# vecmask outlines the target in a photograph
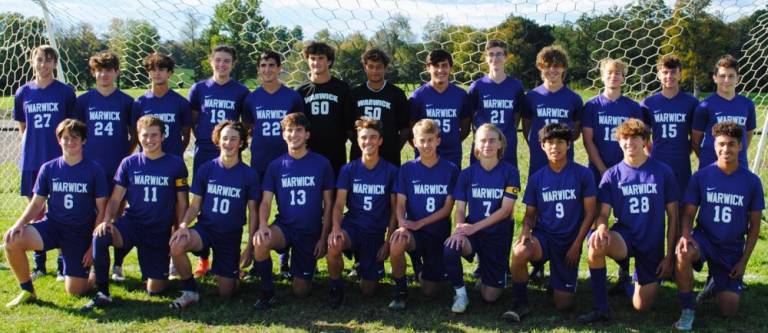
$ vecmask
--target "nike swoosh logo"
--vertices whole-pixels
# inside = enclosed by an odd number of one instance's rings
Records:
[[[719,115],[723,113],[721,112],[715,112],[715,115]]]
[[[88,107],[89,112],[90,111],[93,111],[97,108],[95,107]]]
[[[362,179],[358,179],[357,178],[353,179],[354,182],[358,182],[362,181]]]
[[[490,95],[483,95],[483,98],[489,98],[492,96]]]
[[[470,185],[473,187],[475,187],[479,185],[479,183],[474,183]]]
[[[58,178],[52,178],[52,181],[57,181],[60,179]]]
[[[601,111],[597,113],[600,114],[598,115],[605,114],[605,111]]]
[[[412,183],[416,184],[414,183],[419,183],[422,181],[418,180],[412,180]]]
[[[262,106],[256,106],[255,109],[258,110],[262,109],[264,107]]]
[[[542,191],[545,191],[549,189],[551,187],[544,187],[543,186]]]
[[[206,96],[203,98],[208,99],[212,98],[212,95],[204,95]]]
[[[207,182],[211,183],[214,183],[218,180],[214,179],[212,179]]]
[[[432,107],[434,105],[432,104],[426,104],[425,107],[428,108]]]
[[[718,187],[707,187],[707,191],[711,191],[716,189]]]
[[[281,178],[284,178],[290,176],[290,174],[283,174],[282,173]]]
[[[141,171],[133,171],[134,174],[140,174],[143,172]]]

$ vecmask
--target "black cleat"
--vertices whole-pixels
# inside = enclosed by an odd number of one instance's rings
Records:
[[[106,295],[101,292],[97,292],[96,294],[90,301],[80,308],[80,312],[90,312],[98,308],[105,308],[115,303],[111,296]]]
[[[259,298],[254,305],[254,309],[258,311],[264,311],[269,309],[273,307],[276,303],[276,298],[273,292],[262,292]]]
[[[522,319],[530,313],[530,309],[525,305],[515,305],[512,309],[507,311],[502,314],[502,319],[508,322],[513,323],[518,323],[522,321]]]

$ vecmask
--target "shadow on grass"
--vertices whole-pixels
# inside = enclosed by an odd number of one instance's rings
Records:
[[[178,281],[172,282],[170,290],[159,297],[150,297],[143,293],[144,284],[132,278],[121,284],[130,293],[128,298],[122,299],[113,307],[84,314],[75,309],[59,309],[76,316],[86,317],[101,323],[149,322],[165,318],[209,326],[234,326],[287,328],[314,331],[357,331],[361,330],[384,331],[402,330],[419,331],[462,332],[469,330],[513,331],[600,331],[611,332],[670,331],[679,314],[676,286],[668,282],[663,284],[652,310],[642,313],[633,310],[627,297],[612,297],[608,300],[612,310],[612,322],[591,326],[578,324],[575,317],[591,308],[591,293],[588,280],[581,279],[574,310],[560,313],[554,309],[551,298],[542,287],[531,286],[529,296],[531,313],[521,324],[510,324],[500,320],[500,315],[513,304],[511,293],[508,289],[497,303],[485,304],[479,297],[479,292],[470,287],[471,304],[466,314],[456,315],[449,313],[453,294],[446,285],[441,294],[433,298],[422,297],[417,285],[409,285],[409,300],[406,311],[392,312],[386,307],[390,300],[392,285],[385,282],[373,297],[362,297],[356,284],[347,281],[344,304],[338,309],[331,309],[328,305],[327,276],[321,276],[315,280],[315,287],[310,296],[300,299],[293,296],[288,281],[276,281],[278,304],[266,312],[256,312],[252,306],[258,295],[257,283],[243,284],[235,297],[228,300],[218,297],[214,278],[206,278],[200,283],[201,303],[183,310],[169,310],[168,305],[178,294]],[[695,325],[696,330],[731,332],[765,331],[768,324],[757,318],[765,318],[768,313],[763,301],[768,297],[768,285],[761,283],[749,284],[742,299],[742,309],[736,317],[729,320],[721,318],[714,303],[706,303],[698,307]],[[51,303],[41,303],[45,306],[58,307]]]

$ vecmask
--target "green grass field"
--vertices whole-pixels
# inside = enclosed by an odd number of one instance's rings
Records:
[[[205,278],[200,285],[203,299],[198,306],[180,311],[168,309],[167,304],[177,296],[179,282],[172,283],[170,291],[160,297],[148,297],[144,291],[134,250],[126,259],[125,269],[128,279],[125,283],[112,285],[113,295],[119,299],[119,306],[89,314],[81,314],[76,310],[88,300],[84,297],[69,297],[64,294],[62,283],[56,282],[54,276],[47,276],[35,282],[39,302],[11,310],[0,307],[0,332],[124,331],[237,332],[266,331],[272,332],[303,331],[323,332],[378,331],[494,332],[498,331],[565,332],[588,332],[592,331],[623,332],[669,331],[679,312],[674,284],[667,282],[663,284],[653,310],[646,313],[635,312],[626,298],[610,298],[614,321],[608,325],[582,326],[576,323],[575,317],[591,308],[591,298],[586,261],[583,255],[579,275],[580,279],[575,309],[571,312],[560,313],[555,310],[543,287],[533,285],[530,297],[533,313],[522,325],[510,325],[500,320],[500,314],[511,305],[511,293],[508,289],[497,304],[484,304],[474,289],[470,288],[471,305],[467,314],[456,316],[449,313],[452,293],[447,285],[440,297],[431,300],[420,296],[417,285],[412,283],[408,310],[401,313],[391,312],[385,307],[390,300],[392,281],[387,277],[382,281],[383,287],[374,298],[362,298],[353,282],[349,280],[344,307],[332,311],[326,306],[327,278],[324,259],[319,261],[320,273],[316,279],[315,289],[309,298],[299,300],[290,295],[290,285],[285,281],[277,282],[278,306],[265,314],[251,310],[258,293],[256,284],[243,284],[237,296],[230,300],[222,300],[217,297],[213,278]],[[735,319],[725,320],[717,316],[716,306],[711,303],[700,306],[695,324],[697,330],[721,332],[758,332],[768,330],[768,324],[759,319],[768,315],[764,302],[768,294],[768,246],[761,236],[745,277],[747,287],[742,300],[742,309]],[[17,195],[18,173],[15,163],[0,163],[0,185],[0,207],[0,229],[8,229],[23,208],[25,201]],[[0,300],[4,302],[14,297],[18,291],[18,285],[10,271],[0,271]],[[524,187],[527,176],[528,152],[522,136],[518,135],[518,155]],[[575,145],[577,162],[586,163],[586,154],[579,140]],[[464,264],[469,287],[476,282],[469,276],[475,264]],[[524,208],[518,203],[514,211],[519,225]],[[55,268],[55,252],[50,252],[48,266],[50,272]],[[412,159],[413,151],[407,147],[403,150],[403,160]],[[125,91],[134,97],[143,93],[143,88]],[[464,166],[468,159],[469,141],[465,141]],[[765,109],[759,109],[758,126],[762,125]],[[697,274],[698,289],[705,278],[705,274]],[[595,92],[581,91],[584,99],[590,98]],[[763,167],[759,173],[764,180],[768,176],[768,171]],[[179,94],[186,95],[188,89],[178,89]],[[616,266],[610,263],[609,272],[615,272]],[[191,168],[191,158],[186,162]]]
[[[126,259],[124,268],[128,278],[126,282],[112,285],[112,292],[119,300],[117,306],[88,314],[80,314],[77,309],[87,302],[87,298],[65,296],[62,284],[50,275],[35,281],[38,302],[10,310],[0,307],[0,332],[104,332],[108,331],[197,332],[281,332],[302,331],[323,332],[378,331],[493,332],[503,331],[558,332],[628,332],[669,331],[679,312],[675,284],[664,282],[652,311],[639,314],[632,309],[628,299],[614,296],[610,300],[614,320],[609,324],[594,326],[582,326],[575,321],[577,315],[591,308],[591,296],[586,261],[583,255],[575,309],[570,312],[557,312],[542,286],[532,286],[530,297],[532,313],[521,325],[511,325],[500,320],[500,314],[513,304],[509,289],[496,304],[483,304],[477,291],[470,287],[471,306],[465,315],[456,316],[449,313],[452,294],[448,285],[438,297],[433,299],[422,298],[416,284],[409,285],[411,297],[407,311],[397,313],[389,311],[386,306],[390,300],[392,281],[387,276],[375,298],[363,298],[352,281],[348,281],[345,303],[339,310],[331,310],[327,305],[327,277],[325,259],[319,261],[320,273],[316,278],[315,290],[307,299],[294,299],[287,281],[277,281],[278,306],[263,314],[251,310],[259,291],[256,284],[243,284],[238,294],[231,300],[221,300],[216,295],[215,279],[208,277],[201,282],[202,301],[197,306],[179,311],[169,309],[167,304],[177,296],[179,282],[172,282],[169,292],[160,297],[148,297],[144,291],[134,250]],[[768,324],[759,319],[768,315],[764,302],[768,295],[768,246],[762,236],[746,273],[747,290],[743,294],[741,312],[733,319],[725,320],[717,316],[716,304],[710,303],[699,306],[695,325],[696,330],[720,332],[758,332],[768,330]],[[18,291],[18,285],[10,271],[0,271],[0,298],[4,302],[14,297]],[[527,148],[521,142],[519,150],[520,165],[528,165]],[[476,281],[469,276],[475,264],[464,264],[469,287]],[[576,144],[578,162],[586,162],[581,142]],[[49,272],[55,268],[55,252],[50,252],[48,263]],[[521,220],[523,207],[519,203],[516,207],[516,222]],[[7,229],[14,220],[0,220],[0,229]],[[698,273],[696,287],[700,289],[706,274]],[[403,150],[403,159],[413,158],[412,150],[408,148]],[[616,272],[616,266],[611,262],[608,272]],[[522,168],[522,180],[527,179],[526,168]]]

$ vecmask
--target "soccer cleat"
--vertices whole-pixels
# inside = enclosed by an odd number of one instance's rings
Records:
[[[502,314],[502,319],[508,322],[513,323],[517,323],[521,322],[522,318],[526,316],[530,313],[530,309],[524,305],[520,305],[516,304],[512,309],[507,311]]]
[[[608,294],[612,296],[621,295],[627,295],[627,287],[630,282],[631,284],[631,278],[630,280],[629,272],[625,270],[619,269],[617,282],[608,290]]]
[[[674,325],[674,327],[678,330],[684,331],[688,331],[692,330],[692,326],[695,316],[695,311],[692,309],[683,309],[680,317]]]
[[[389,303],[388,308],[391,310],[400,311],[405,309],[406,308],[407,298],[407,293],[402,292],[398,292],[397,294],[396,292],[394,299]]]
[[[258,311],[262,311],[267,310],[273,307],[276,303],[276,299],[274,295],[274,293],[270,293],[262,292],[262,293],[259,298],[254,305],[254,309]]]
[[[210,260],[208,259],[201,259],[198,264],[198,265],[193,274],[195,278],[199,278],[205,275],[209,272],[210,268]]]
[[[33,281],[37,279],[46,275],[48,273],[44,270],[34,269],[30,275],[31,280]]]
[[[82,307],[80,309],[81,312],[88,312],[92,311],[97,308],[103,308],[113,304],[114,302],[111,297],[106,295],[101,292],[97,292],[95,296],[87,303]]]
[[[56,282],[57,281],[65,281],[65,275],[61,272],[57,272]]]
[[[606,322],[610,320],[610,318],[608,314],[594,310],[578,317],[578,321],[583,324],[588,324],[602,322]]]
[[[358,269],[360,265],[359,262],[355,262],[352,267],[350,271],[347,276],[351,279],[356,279],[360,276],[359,275]]]
[[[121,282],[125,281],[125,277],[123,273],[123,270],[121,266],[113,266],[113,272],[111,276],[112,280],[116,282]]]
[[[342,304],[344,297],[344,292],[342,288],[333,287],[330,289],[329,298],[329,304],[332,309],[336,309],[340,307]]]
[[[281,271],[278,276],[278,279],[283,280],[290,280],[292,279],[292,275],[289,270],[288,272],[287,270],[285,271]]]
[[[22,304],[30,303],[36,299],[36,295],[35,294],[31,292],[26,290],[22,290],[15,298],[6,304],[6,308],[13,308],[18,306]]]
[[[198,292],[184,290],[180,296],[168,305],[172,309],[179,309],[184,308],[191,305],[198,304],[200,297]]]
[[[455,294],[453,300],[453,304],[451,310],[454,314],[461,314],[465,312],[469,304],[469,300],[468,295],[464,294],[463,295]]]
[[[703,289],[698,294],[696,298],[696,303],[699,304],[706,302],[708,300],[713,298],[715,293],[714,292],[714,279],[710,278],[709,277]]]

